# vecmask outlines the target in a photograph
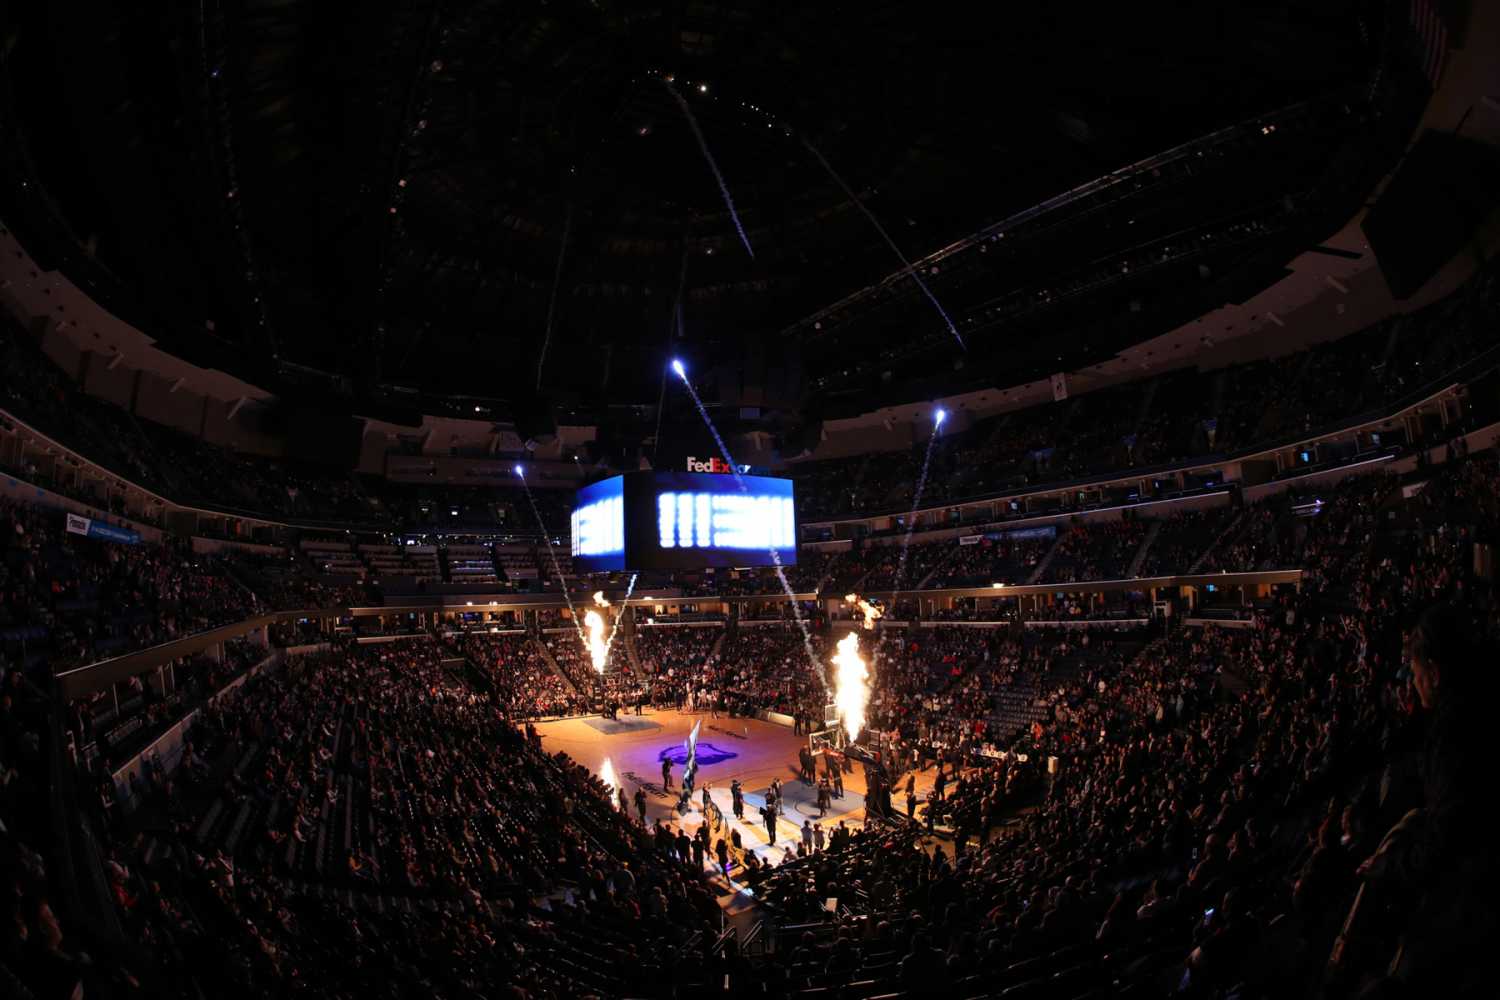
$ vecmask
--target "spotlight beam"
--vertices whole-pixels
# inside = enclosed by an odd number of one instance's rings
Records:
[[[619,630],[621,619],[626,610],[630,607],[630,601],[639,575],[633,572],[627,584],[626,593],[617,613],[605,646],[606,662],[616,636]]]
[[[672,80],[668,77],[662,77],[662,83],[674,99],[682,111],[699,146],[701,152],[720,189],[723,198],[742,243],[751,259],[756,256],[737,212],[727,184],[709,148],[690,106],[673,85]]]
[[[819,682],[827,697],[832,695],[823,668],[813,648],[811,635],[786,576],[779,554],[775,548],[769,548],[768,552],[771,557],[778,580],[791,608],[794,617],[802,636],[804,648],[814,676]],[[686,374],[680,359],[672,359],[671,368],[681,379],[705,424],[710,431],[740,491],[748,495],[748,488],[731,453]]]
[[[551,536],[540,513],[521,466],[517,464],[514,468],[523,488],[548,550],[552,565],[580,641],[587,649],[588,641],[568,590],[566,578],[562,574]]]
[[[909,261],[896,243],[871,211],[834,169],[822,153],[804,136],[800,138],[803,145],[820,164],[855,206],[865,217],[901,263],[906,271],[935,309],[962,350],[966,351],[967,347],[955,325],[935,295],[923,280],[917,268]]]
[[[946,416],[946,412],[938,408],[934,415],[934,424],[926,448],[919,478],[914,493],[912,506],[908,515],[906,529],[900,553],[889,608],[895,613],[904,578],[910,544],[914,530],[915,513],[919,509],[934,447],[941,426]],[[879,650],[878,644],[871,656],[878,660]]]

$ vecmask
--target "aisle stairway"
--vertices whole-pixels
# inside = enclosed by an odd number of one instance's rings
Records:
[[[635,641],[637,632],[633,608],[627,608],[622,614],[628,613],[632,615],[631,627],[627,630],[622,627],[616,638],[616,643],[623,643],[626,654],[626,661],[628,671],[638,678],[646,676],[646,672],[639,656]]]
[[[851,558],[852,550],[845,550],[834,555],[822,578],[817,582],[816,591],[821,594],[842,594],[850,592],[850,586],[861,577],[859,561]]]
[[[1146,558],[1150,548],[1161,532],[1163,523],[1159,520],[1153,520],[1144,539],[1131,561],[1124,575],[1128,578],[1134,578],[1140,575],[1141,568]]]
[[[1040,580],[1052,562],[1062,545],[1065,535],[1064,530],[1060,530],[1045,555],[1040,561],[1025,581],[1025,585],[1034,585]]]
[[[571,554],[561,546],[552,545],[545,540],[536,546],[535,559],[537,569],[543,584],[543,589],[554,589],[571,593],[578,588],[579,581],[573,571]]]
[[[939,560],[937,564],[913,586],[912,590],[921,590],[925,588],[931,579],[957,558],[962,548],[955,543],[948,554]]]
[[[531,644],[539,654],[541,658],[572,694],[577,695],[581,693],[568,675],[560,666],[547,647],[545,643],[535,638],[531,638],[526,641]]]
[[[1188,569],[1188,573],[1195,573],[1215,550],[1236,532],[1245,518],[1246,512],[1241,509],[1225,528],[1196,559]]]

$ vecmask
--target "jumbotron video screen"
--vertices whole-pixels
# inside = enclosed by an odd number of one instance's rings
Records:
[[[572,554],[581,571],[638,570],[748,567],[795,564],[797,530],[792,480],[764,476],[662,471],[631,473],[602,480],[578,491],[571,520]]]

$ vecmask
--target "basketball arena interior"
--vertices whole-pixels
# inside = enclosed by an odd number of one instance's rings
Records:
[[[1495,996],[1499,887],[1483,809],[1497,704],[1496,547],[1500,531],[1500,4],[1473,0],[1360,0],[1090,7],[595,0],[382,0],[362,6],[287,0],[0,0],[0,841],[9,911],[0,993],[21,1000],[712,998],[1102,1000],[1390,1000]]]

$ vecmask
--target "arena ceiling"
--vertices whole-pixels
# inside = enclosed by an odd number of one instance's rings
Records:
[[[940,5],[600,0],[320,3],[303,0],[226,0],[148,6],[107,0],[5,4],[6,219],[171,351],[274,389],[418,404],[446,394],[496,403],[545,395],[566,408],[655,404],[665,357],[685,355],[722,403],[828,411],[1023,380],[1102,358],[1275,280],[1289,259],[1343,223],[1398,152],[1415,107],[1390,60],[1389,5],[1378,0],[1238,5],[1174,2],[1146,17],[1129,5]],[[844,188],[847,184],[913,262],[947,311],[963,347]],[[1181,146],[1103,189],[1018,219],[1035,205]],[[733,199],[742,239],[679,98],[689,109]]]

